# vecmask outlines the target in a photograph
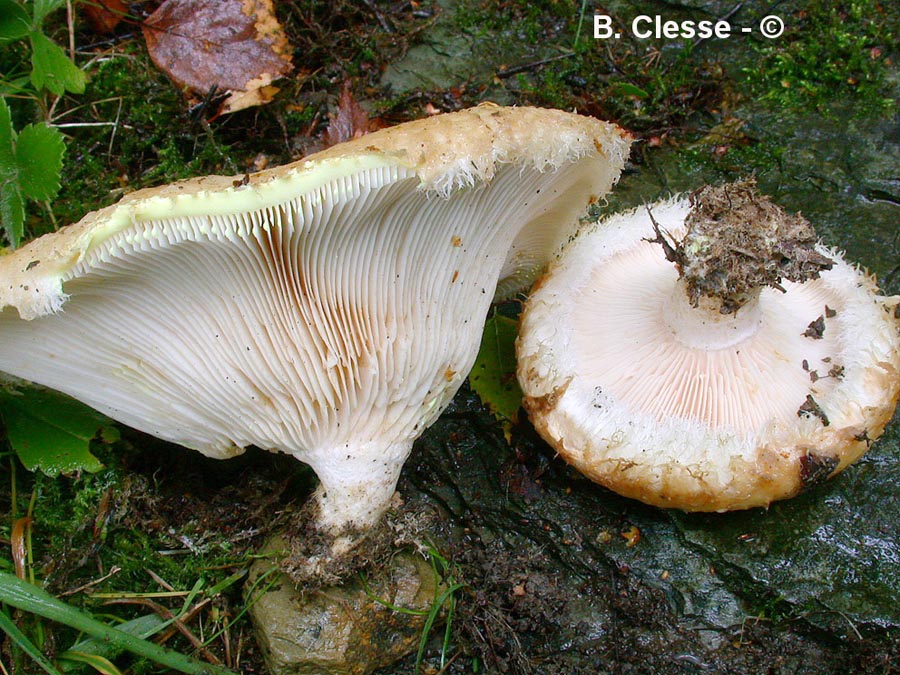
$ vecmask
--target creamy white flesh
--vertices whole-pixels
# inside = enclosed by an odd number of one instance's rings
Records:
[[[802,337],[810,323],[842,300],[823,283],[786,284],[789,294],[765,288],[758,301],[752,301],[733,314],[723,314],[703,302],[692,308],[674,265],[662,259],[660,245],[641,241],[628,251],[614,256],[593,271],[591,283],[573,293],[572,346],[582,360],[581,375],[604,385],[595,399],[609,398],[662,422],[670,418],[691,421],[707,428],[746,433],[766,427],[770,422],[793,425],[797,409],[808,394],[818,398],[829,394],[838,380],[827,376],[839,351],[838,330],[825,330],[820,340]],[[687,446],[680,455],[682,460],[695,461],[705,449]],[[810,370],[823,376],[812,383]]]
[[[673,264],[665,259],[661,245],[644,241],[655,236],[646,209],[639,209],[598,224],[569,244],[531,297],[523,315],[519,343],[519,378],[532,404],[534,424],[568,461],[592,478],[620,492],[652,503],[694,510],[718,510],[763,505],[799,490],[812,453],[842,468],[858,457],[881,432],[897,398],[898,327],[892,313],[896,300],[878,297],[872,281],[833,252],[819,246],[819,252],[835,259],[835,268],[804,284],[784,283],[786,294],[769,288],[733,315],[723,315],[703,302],[692,308]],[[689,207],[685,200],[653,204],[652,214],[664,231],[679,240]],[[805,334],[821,316],[825,329],[818,338]],[[813,410],[800,411],[810,395],[828,422]]]
[[[446,197],[423,189],[415,172],[386,157],[330,159],[325,172],[298,172],[268,187],[264,205],[251,187],[228,190],[232,196],[202,192],[144,207],[141,218],[101,240],[60,279],[67,298],[59,312],[25,322],[11,306],[0,313],[0,369],[70,394],[127,425],[216,457],[231,456],[248,444],[288,452],[310,464],[320,478],[320,523],[335,531],[345,524],[369,525],[384,512],[414,439],[435,419],[461,384],[475,359],[485,316],[501,274],[521,272],[516,257],[532,260],[527,251],[509,250],[513,239],[528,228],[549,229],[551,241],[564,239],[592,195],[608,188],[619,168],[595,152],[589,157],[572,157],[560,167],[498,164],[490,184],[456,185]]]

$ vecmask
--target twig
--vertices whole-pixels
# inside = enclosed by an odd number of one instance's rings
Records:
[[[148,574],[156,583],[167,591],[175,591],[175,588],[150,569],[144,569]]]
[[[723,16],[717,18],[716,23],[720,21],[729,21],[736,13],[742,9],[744,2],[740,2],[737,4]],[[694,40],[692,47],[696,47],[703,42],[707,41],[710,37],[699,37]]]
[[[644,237],[643,241],[660,244],[667,260],[676,264],[681,267],[683,263],[683,257],[678,248],[668,241],[665,235],[670,233],[664,231],[655,219],[649,207],[645,206],[656,236],[652,239]]]
[[[115,127],[117,124],[117,120],[112,122],[77,122],[54,124],[55,127],[60,128],[76,128],[99,127],[105,127],[110,126]]]
[[[121,568],[117,566],[113,566],[107,574],[99,578],[86,583],[73,589],[60,593],[60,597],[64,597],[82,592],[104,581],[117,574],[121,571]]]
[[[238,635],[237,647],[234,654],[233,661],[230,665],[231,668],[238,670],[240,669],[240,663],[242,654],[243,644],[243,629],[242,627]]]
[[[112,146],[116,139],[116,134],[119,130],[119,121],[122,116],[122,97],[119,100],[119,106],[116,110],[116,117],[115,126],[113,126],[113,132],[109,136],[109,145],[107,148],[106,153],[107,157],[112,157]]]
[[[363,0],[363,2],[370,10],[374,15],[383,29],[388,33],[391,34],[395,32],[394,27],[390,25],[385,16],[374,4],[371,0]]]
[[[231,665],[232,661],[231,646],[228,616],[226,614],[223,618],[223,629],[224,627],[223,639],[225,655],[225,663]]]
[[[202,609],[211,602],[211,598],[205,598],[194,605],[181,616],[180,619],[183,623],[191,621],[199,612]],[[164,642],[171,638],[177,630],[174,628],[170,627],[160,634],[160,640]]]
[[[74,63],[76,51],[74,33],[75,35],[74,20],[74,13],[72,0],[67,0],[66,4],[67,12],[67,24],[69,48],[69,57]]]
[[[451,665],[462,655],[462,651],[457,651],[447,662],[435,675],[442,675],[447,672]]]
[[[496,76],[500,78],[506,78],[518,73],[534,69],[547,64],[574,56],[576,52],[567,52],[558,55],[505,69],[497,72]]]

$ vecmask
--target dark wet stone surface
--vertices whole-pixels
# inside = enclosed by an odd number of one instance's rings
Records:
[[[898,656],[900,615],[900,546],[895,495],[900,487],[900,439],[895,425],[866,457],[834,480],[772,507],[730,514],[685,514],[646,507],[592,484],[567,467],[523,425],[514,428],[511,447],[472,394],[463,391],[450,410],[420,439],[400,487],[409,502],[426,511],[438,511],[442,526],[432,534],[441,549],[458,566],[457,577],[468,584],[458,595],[455,643],[468,660],[477,655],[489,672],[540,673],[573,672],[776,672],[819,673],[839,663],[839,672],[880,672]]]

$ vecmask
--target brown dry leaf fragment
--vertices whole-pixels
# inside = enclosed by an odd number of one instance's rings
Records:
[[[825,329],[825,316],[820,315],[817,319],[810,323],[805,332],[804,330],[803,336],[817,340],[823,338]]]
[[[346,80],[343,85],[335,113],[329,115],[329,125],[324,135],[323,140],[326,148],[327,147],[359,137],[378,127],[377,123],[370,119],[368,113],[361,107],[352,94],[350,82]]]
[[[803,489],[807,489],[825,481],[833,474],[839,463],[838,459],[827,456],[821,455],[809,450],[808,453],[800,458],[800,476]]]
[[[26,581],[27,551],[27,534],[32,521],[30,517],[21,517],[14,521],[11,531],[10,536],[11,551],[14,564],[15,573],[18,578]]]
[[[636,526],[633,525],[627,530],[620,532],[620,536],[626,540],[626,547],[630,548],[635,546],[641,541],[641,530]]]
[[[812,396],[807,394],[805,402],[801,405],[797,411],[797,416],[811,416],[818,417],[824,426],[829,426],[830,422],[826,414]]]
[[[155,64],[179,85],[202,96],[213,88],[231,93],[219,112],[226,113],[269,102],[277,90],[270,83],[291,71],[291,46],[275,16],[272,0],[167,0],[144,23],[143,30],[149,53]]]
[[[111,33],[127,14],[128,9],[123,0],[93,0],[79,5],[79,10],[84,16],[95,33]]]

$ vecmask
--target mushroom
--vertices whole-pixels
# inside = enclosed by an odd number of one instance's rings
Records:
[[[751,508],[786,498],[843,470],[864,453],[890,420],[900,392],[900,326],[896,313],[900,297],[880,297],[874,279],[816,240],[810,225],[799,215],[791,216],[756,192],[754,183],[745,181],[699,192],[621,214],[595,224],[568,245],[537,286],[523,310],[517,347],[518,373],[529,415],[542,437],[583,474],[618,493],[654,505],[693,511],[720,511]]]
[[[570,234],[586,205],[608,191],[621,170],[630,140],[614,125],[562,111],[484,106],[400,125],[335,146],[298,162],[241,178],[210,176],[140,191],[0,259],[0,370],[63,391],[129,426],[217,458],[231,457],[250,445],[285,452],[310,465],[319,478],[317,525],[326,534],[370,527],[385,512],[412,444],[448,403],[473,364],[487,310],[496,292],[508,295],[531,281]]]

